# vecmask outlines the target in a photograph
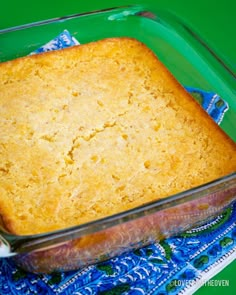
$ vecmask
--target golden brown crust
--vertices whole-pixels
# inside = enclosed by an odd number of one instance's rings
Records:
[[[52,52],[21,58],[0,64],[0,161],[0,212],[7,227],[11,232],[22,234],[40,233],[79,224],[132,208],[143,204],[202,184],[235,171],[236,165],[236,145],[214,122],[182,87],[149,49],[143,44],[131,38],[113,38]]]

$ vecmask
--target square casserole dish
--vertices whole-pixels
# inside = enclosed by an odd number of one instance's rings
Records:
[[[13,235],[6,230],[0,217],[0,257],[11,257],[19,266],[28,271],[36,273],[46,273],[78,269],[91,264],[97,263],[123,253],[176,234],[207,221],[220,213],[236,201],[236,173],[224,177],[196,188],[146,204],[137,208],[85,224],[43,234],[23,236]],[[138,6],[126,6],[58,18],[7,29],[0,31],[0,62],[27,55],[52,39],[66,29],[82,44],[108,37],[133,37],[144,43],[155,52],[158,57],[183,86],[192,86],[207,91],[212,91],[218,94],[228,103],[229,107],[221,124],[222,129],[235,141],[236,133],[234,126],[236,118],[235,76],[219,57],[208,47],[206,43],[181,21],[171,14],[164,11],[149,11],[146,7]]]

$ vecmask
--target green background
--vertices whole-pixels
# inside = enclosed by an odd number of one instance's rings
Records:
[[[41,0],[37,1],[27,0],[7,0],[1,2],[0,17],[0,29],[39,20],[82,12],[109,7],[128,4],[135,4],[146,3],[151,6],[157,7],[164,10],[170,11],[180,17],[190,25],[209,45],[230,67],[236,70],[236,48],[235,33],[236,19],[235,15],[236,7],[236,0],[197,0],[199,1],[189,0],[99,0],[84,1],[78,0]]]
[[[61,1],[49,0],[32,1],[32,0],[6,0],[1,2],[0,17],[0,30],[6,28],[23,24],[42,20],[57,17],[104,8],[112,7],[129,4],[145,4],[149,6],[157,8],[160,10],[169,11],[180,18],[201,37],[224,62],[232,71],[236,72],[236,18],[235,14],[236,8],[236,0],[200,0],[196,1],[186,0],[137,0],[131,1],[119,0],[94,0],[90,1],[72,0]],[[230,295],[236,294],[236,260],[213,278],[216,279],[229,280],[231,286],[227,287],[218,287],[204,286],[196,292],[197,295],[210,294],[226,294]]]

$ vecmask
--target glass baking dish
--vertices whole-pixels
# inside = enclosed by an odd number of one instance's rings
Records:
[[[27,236],[19,236],[8,233],[0,219],[0,257],[11,257],[21,267],[28,271],[38,273],[73,270],[108,259],[127,251],[138,248],[178,233],[211,219],[236,200],[236,173],[224,177],[196,188],[153,202],[144,205],[122,213],[81,225],[43,234]],[[2,30],[0,32],[0,61],[6,61],[28,54],[49,41],[66,29],[82,44],[108,37],[133,37],[144,43],[156,53],[159,58],[172,73],[182,85],[186,85],[217,93],[228,103],[229,109],[225,114],[221,127],[232,139],[236,141],[236,134],[234,126],[236,118],[235,78],[230,68],[226,66],[202,40],[180,20],[165,11],[150,11],[146,6],[126,6],[63,17],[59,18]]]

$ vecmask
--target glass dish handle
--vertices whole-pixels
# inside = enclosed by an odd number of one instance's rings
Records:
[[[3,258],[13,256],[17,254],[18,253],[12,252],[10,243],[0,234],[0,258]]]
[[[224,60],[222,56],[217,55],[215,51],[210,47],[206,40],[205,40],[195,32],[192,28],[176,15],[169,11],[157,10],[154,9],[150,11],[148,7],[144,7],[148,9],[146,11],[143,6],[143,10],[137,11],[135,15],[143,17],[151,20],[158,23],[163,26],[167,28],[171,28],[179,38],[183,38],[183,36],[188,43],[191,44],[192,48],[196,50],[196,54],[201,56],[202,59],[207,61],[213,67],[214,71],[218,72],[220,71],[222,77],[228,84],[234,92],[231,94],[235,95],[236,88],[235,87],[235,83],[236,75],[231,65]],[[221,73],[224,72],[224,74]]]

